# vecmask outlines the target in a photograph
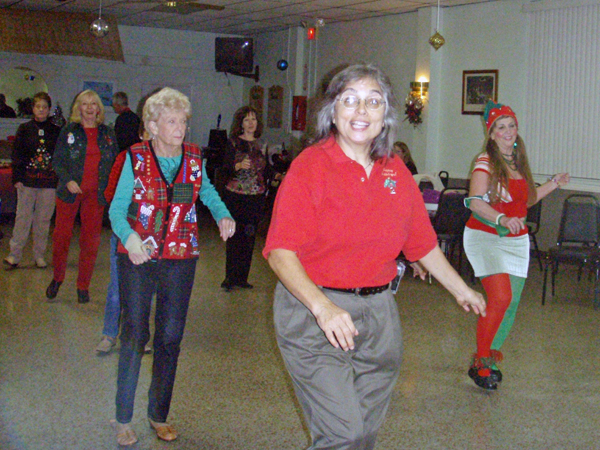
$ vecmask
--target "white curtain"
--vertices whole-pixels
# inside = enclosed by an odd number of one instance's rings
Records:
[[[568,2],[562,2],[562,7],[557,7],[558,3],[552,3],[554,9],[538,9],[534,7],[523,7],[530,17],[529,40],[529,69],[527,86],[528,104],[526,115],[528,152],[531,164],[539,178],[568,170],[579,187],[587,187],[596,191],[600,189],[600,5],[595,2],[579,6],[563,7]]]

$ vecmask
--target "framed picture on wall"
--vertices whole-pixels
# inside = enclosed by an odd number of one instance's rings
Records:
[[[83,81],[82,90],[87,90],[89,89],[95,91],[99,96],[104,106],[112,106],[113,86],[113,82],[95,81]]]
[[[486,103],[490,100],[497,102],[498,94],[498,70],[468,70],[463,71],[462,90],[462,114],[474,114],[483,115]]]

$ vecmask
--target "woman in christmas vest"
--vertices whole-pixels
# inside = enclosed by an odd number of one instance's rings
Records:
[[[152,380],[149,392],[148,419],[160,439],[170,441],[177,438],[177,432],[167,422],[179,354],[199,251],[195,202],[199,198],[209,209],[218,225],[221,237],[225,241],[235,233],[235,223],[207,177],[199,147],[183,141],[191,108],[188,98],[176,90],[164,88],[147,99],[143,111],[144,126],[152,138],[130,147],[110,210],[110,218],[113,230],[119,238],[118,273],[122,306],[121,346],[118,369],[115,430],[118,445],[132,445],[138,440],[130,424],[133,414],[135,394],[144,348],[149,339],[149,321],[152,297],[156,293],[156,310]]]
[[[518,134],[518,123],[516,115],[510,107],[489,101],[486,106],[484,117],[488,132],[485,151],[477,157],[471,177],[469,197],[465,203],[473,211],[464,231],[464,248],[477,277],[481,278],[487,297],[487,316],[478,318],[477,333],[477,350],[468,374],[480,388],[495,390],[503,375],[495,364],[502,359],[500,348],[507,336],[513,323],[526,277],[529,263],[529,238],[525,222],[527,208],[539,201],[551,192],[569,182],[569,174],[559,173],[539,187],[535,186],[526,155],[524,142]]]

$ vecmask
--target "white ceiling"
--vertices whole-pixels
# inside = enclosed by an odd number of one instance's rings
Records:
[[[102,15],[110,15],[121,25],[175,29],[249,36],[299,26],[303,21],[313,27],[317,19],[323,19],[326,24],[411,12],[425,6],[437,6],[437,0],[241,0],[207,0],[168,2],[163,0],[156,1],[139,0],[102,0]],[[0,8],[46,11],[89,13],[98,14],[100,0],[0,0]],[[444,7],[484,2],[491,0],[441,0],[440,5]],[[202,9],[202,4],[217,8]],[[168,3],[176,5],[169,8]]]

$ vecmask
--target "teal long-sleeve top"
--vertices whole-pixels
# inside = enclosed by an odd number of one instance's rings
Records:
[[[134,177],[133,170],[129,153],[128,152],[109,211],[109,216],[111,223],[113,232],[116,234],[123,244],[125,244],[130,234],[134,232],[127,220],[127,213],[133,195],[134,187]],[[226,217],[232,217],[230,213],[207,176],[205,162],[203,162],[202,169],[202,183],[199,194],[200,199],[208,208],[217,224],[222,219]],[[169,182],[172,182],[175,177],[183,155],[174,157],[158,157],[158,161],[162,171]]]

